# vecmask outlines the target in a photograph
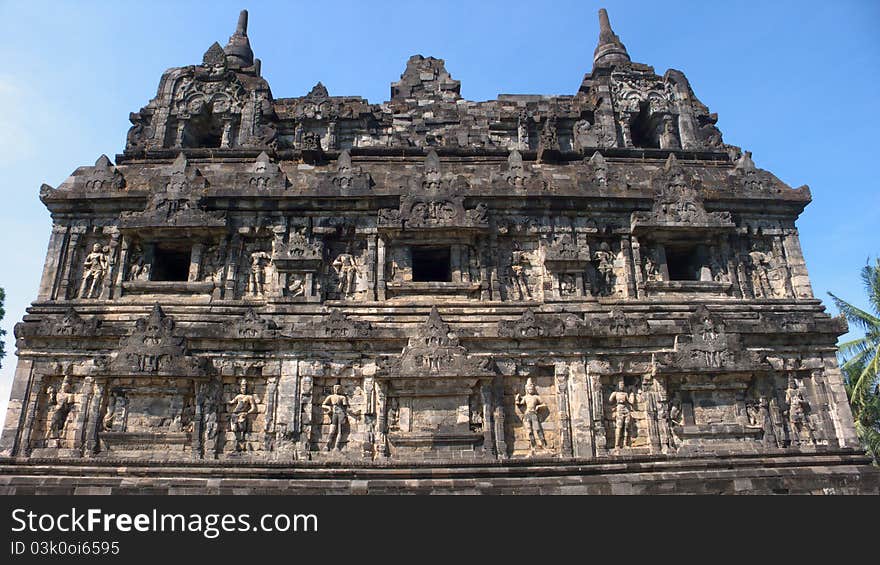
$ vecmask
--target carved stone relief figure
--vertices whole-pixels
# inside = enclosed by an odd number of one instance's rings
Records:
[[[660,149],[680,149],[681,147],[676,131],[675,125],[671,116],[666,116],[663,122],[662,131],[660,135]]]
[[[539,410],[547,407],[542,401],[531,378],[526,381],[525,388],[525,394],[521,395],[518,393],[515,398],[515,405],[523,409],[522,420],[528,432],[529,441],[532,448],[539,446],[546,449],[547,444],[539,416]]]
[[[356,259],[352,254],[346,252],[338,255],[332,264],[338,280],[337,289],[341,296],[347,298],[353,296],[357,291],[357,287],[359,275],[359,271]]]
[[[749,427],[762,430],[763,434],[763,442],[766,447],[778,447],[777,439],[772,421],[769,402],[766,395],[763,394],[746,402],[746,413]]]
[[[521,151],[527,151],[529,148],[529,135],[528,126],[529,116],[527,112],[524,110],[520,112],[518,117],[517,130],[517,149]]]
[[[624,381],[621,378],[618,382],[617,390],[611,393],[609,400],[613,407],[614,425],[614,445],[615,449],[620,449],[631,444],[632,413],[635,400],[635,394],[626,390]]]
[[[788,387],[785,394],[786,400],[788,404],[788,420],[791,445],[815,445],[815,439],[811,423],[809,418],[810,406],[804,397],[793,376],[788,378]]]
[[[583,119],[576,122],[573,129],[574,148],[577,150],[584,150],[584,149],[598,146],[598,138],[590,121],[586,119]]]
[[[715,282],[727,283],[731,282],[730,276],[726,267],[724,259],[719,254],[716,248],[712,247],[709,252],[709,269],[711,273],[712,280]]]
[[[656,250],[652,248],[646,251],[645,256],[645,278],[647,282],[654,282],[662,280],[662,276]]]
[[[100,286],[109,267],[109,247],[103,247],[98,243],[94,243],[92,250],[87,256],[83,264],[83,273],[81,285],[77,296],[82,299],[93,298],[97,296]]]
[[[108,401],[107,408],[102,423],[104,431],[124,431],[124,427],[127,405],[127,400],[121,392],[113,391]]]
[[[231,406],[229,422],[229,429],[235,434],[235,452],[244,452],[248,450],[247,442],[250,429],[250,416],[257,411],[257,402],[253,394],[248,393],[248,384],[246,379],[241,379],[239,386],[239,393],[231,400],[226,403]]]
[[[206,456],[213,456],[216,452],[217,438],[219,429],[218,422],[219,412],[221,401],[221,383],[217,380],[212,380],[203,386],[201,397],[202,407],[202,412],[204,420],[203,435],[204,439],[202,445]]]
[[[614,264],[615,256],[607,242],[602,242],[599,246],[598,250],[593,253],[593,264],[598,277],[596,288],[596,292],[601,296],[607,296],[611,295],[615,281]]]
[[[349,400],[343,393],[341,385],[337,384],[332,387],[332,393],[327,396],[322,403],[322,409],[330,415],[330,428],[325,448],[328,452],[334,448],[341,450],[342,446],[340,442],[344,426],[347,425],[349,404]]]
[[[753,292],[757,298],[772,298],[773,296],[769,280],[768,273],[771,263],[771,254],[758,250],[754,250],[748,253],[750,272],[752,282]]]
[[[213,282],[218,284],[223,281],[224,257],[221,249],[219,245],[211,245],[205,251],[203,257],[204,257],[200,275],[201,275],[201,280]]]
[[[68,417],[75,406],[75,396],[72,391],[69,376],[65,376],[60,387],[60,390],[56,392],[52,387],[47,388],[47,395],[49,403],[49,410],[51,415],[49,419],[50,423],[48,432],[47,439],[60,439],[64,434],[68,421]]]
[[[512,257],[511,272],[511,282],[519,300],[525,300],[533,298],[528,277],[530,269],[529,253],[515,250]]]
[[[479,432],[483,430],[483,407],[482,396],[479,385],[476,385],[468,399],[469,417],[469,427],[472,432]]]
[[[266,251],[256,251],[251,254],[251,263],[248,284],[248,292],[251,296],[260,297],[264,295],[266,279],[266,269],[271,261],[271,257]]]
[[[140,243],[135,243],[132,247],[129,257],[129,271],[126,280],[131,281],[145,281],[150,279],[150,265],[146,260],[146,256],[143,248]]]

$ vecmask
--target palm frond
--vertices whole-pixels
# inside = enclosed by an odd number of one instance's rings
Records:
[[[829,294],[837,308],[851,324],[855,325],[867,332],[876,332],[880,331],[880,318],[873,315],[853,305],[829,292]]]
[[[880,314],[880,256],[876,260],[875,265],[867,264],[862,268],[861,274],[861,278],[865,286],[869,301],[873,309],[876,313]]]

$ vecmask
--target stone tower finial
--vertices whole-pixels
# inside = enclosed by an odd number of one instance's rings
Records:
[[[599,10],[599,17],[600,31],[598,44],[594,52],[594,68],[608,66],[621,63],[627,63],[631,61],[625,47],[616,34],[612,30],[607,12],[604,8]]]
[[[237,25],[236,34],[246,36],[247,34],[248,13],[247,10],[242,10],[240,13]]]
[[[242,10],[240,14],[235,32],[229,39],[228,45],[223,49],[229,59],[230,66],[240,68],[250,66],[254,64],[254,55],[249,42],[247,35],[248,14],[247,10]]]

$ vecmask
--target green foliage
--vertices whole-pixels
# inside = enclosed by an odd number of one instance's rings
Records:
[[[866,449],[876,462],[880,459],[880,257],[872,265],[869,261],[861,272],[861,278],[864,284],[872,313],[863,310],[829,293],[837,307],[850,324],[864,331],[865,336],[839,344],[841,366],[855,422],[856,429]]]

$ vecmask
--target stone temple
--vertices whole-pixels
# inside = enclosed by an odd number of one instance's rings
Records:
[[[753,163],[750,153],[724,143],[714,115],[697,97],[683,73],[633,62],[602,9],[593,66],[570,96],[506,95],[484,102],[467,101],[441,59],[413,55],[384,103],[330,94],[321,82],[301,97],[275,99],[250,46],[245,11],[227,45],[212,44],[199,64],[166,70],[153,100],[133,114],[124,153],[77,169],[57,189],[43,184],[39,194],[54,223],[37,298],[15,331],[19,358],[0,446],[0,489],[8,493],[245,492],[262,493],[369,492],[592,493],[706,492],[877,493],[878,479],[858,443],[836,356],[836,340],[847,328],[814,298],[794,223],[812,197],[807,186],[793,189]]]

